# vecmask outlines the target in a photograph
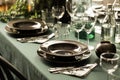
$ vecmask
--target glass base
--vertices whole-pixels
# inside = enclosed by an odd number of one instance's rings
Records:
[[[94,50],[94,46],[90,46],[89,44],[88,49],[91,50],[89,51]]]

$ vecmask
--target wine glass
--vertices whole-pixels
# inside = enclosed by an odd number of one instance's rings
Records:
[[[79,19],[74,21],[76,23],[73,23],[73,28],[74,30],[77,34],[77,40],[79,41],[80,40],[79,36],[80,37],[79,35],[82,30],[84,29],[85,25],[82,20]]]
[[[102,53],[100,57],[100,65],[104,71],[105,70],[108,74],[108,80],[110,80],[109,77],[109,75],[113,75],[112,74],[118,67],[118,62],[120,57],[119,56],[117,53],[107,52],[103,53]],[[113,78],[112,80],[114,80]]]
[[[74,13],[75,13],[77,6],[77,0],[72,0],[74,1],[70,0],[66,0],[66,10],[72,19],[74,17]]]
[[[77,0],[66,0],[66,10],[70,16],[71,18],[71,22],[73,22],[76,18],[80,17],[79,18],[84,15],[85,9],[85,8],[82,3],[81,1]],[[71,24],[72,26],[72,23]]]
[[[79,42],[79,32],[81,32],[82,31],[84,26],[82,24],[82,20],[83,22],[82,18],[84,15],[85,9],[82,3],[82,1],[76,0],[66,0],[66,10],[70,16],[71,18],[70,26],[72,29],[73,30],[77,32],[77,39]]]
[[[83,18],[86,14],[86,12],[91,3],[88,2],[90,1],[82,0],[66,0],[66,10],[70,16],[71,17],[71,21],[70,26],[73,27],[77,24],[78,24],[79,21],[83,21]],[[81,27],[81,29],[79,27],[79,30],[77,29],[76,28],[77,32],[78,33],[83,30],[82,29]],[[83,27],[84,27],[84,26],[83,25]],[[78,35],[79,35],[80,34],[78,34]]]
[[[54,6],[52,6],[52,16],[58,20],[63,17],[63,16],[65,12],[65,7],[64,6],[56,5]]]
[[[94,22],[92,22],[91,18],[90,20],[88,16],[87,16],[85,18],[84,16],[85,23],[85,25],[84,29],[87,34],[87,43],[89,50],[93,50],[94,48],[94,46],[89,45],[89,35],[93,30],[97,21],[97,17],[96,16]]]
[[[61,21],[57,21],[61,18],[62,18],[65,12],[65,7],[62,5],[56,5],[52,6],[52,17],[56,18],[57,20],[56,24],[53,26],[53,30],[55,31],[55,37],[58,38],[60,37],[58,35],[61,28],[62,21],[61,23]]]

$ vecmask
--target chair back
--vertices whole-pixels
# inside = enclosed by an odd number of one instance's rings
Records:
[[[0,80],[17,80],[15,79],[22,80],[27,80],[17,68],[4,58],[5,57],[0,56]]]

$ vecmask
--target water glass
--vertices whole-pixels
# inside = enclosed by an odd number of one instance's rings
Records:
[[[56,40],[57,39],[61,39],[63,33],[61,33],[62,29],[61,26],[62,28],[62,22],[58,21],[57,22],[53,27],[53,28],[55,35]]]
[[[120,65],[120,63],[116,71],[115,70],[111,76],[111,79],[114,80],[120,80],[120,67],[119,69]]]
[[[108,52],[104,52],[106,53],[102,53],[100,57],[100,65],[104,71],[106,71],[108,74],[108,80],[111,80],[109,79],[111,74],[113,74],[114,70],[115,72],[118,67],[119,55],[116,53]],[[114,80],[114,79],[113,78],[113,80]]]
[[[116,27],[114,27],[108,23],[102,23],[101,32],[101,40],[103,41],[107,41],[114,42],[115,40]]]
[[[96,16],[94,21],[93,21],[90,19],[89,19],[88,15],[86,18],[85,16],[85,25],[84,29],[87,35],[87,43],[89,50],[93,50],[94,48],[94,46],[90,45],[89,42],[89,35],[94,29],[97,21],[97,17]]]
[[[115,39],[115,43],[120,43],[120,23],[119,23],[117,24],[116,25],[116,30]]]
[[[80,41],[80,35],[79,35],[82,30],[83,32],[83,30],[85,26],[84,22],[82,20],[78,19],[76,20],[74,20],[73,25],[73,32],[74,30],[77,34],[77,40]]]

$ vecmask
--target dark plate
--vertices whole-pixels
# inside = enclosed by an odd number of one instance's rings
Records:
[[[88,48],[85,44],[78,42],[70,40],[52,40],[54,41],[49,41],[45,43],[43,43],[37,51],[38,55],[42,57],[46,60],[50,62],[59,63],[72,63],[81,61],[89,58],[91,54],[90,53],[89,49]]]
[[[33,21],[35,20],[31,21],[33,20],[18,20],[14,21],[10,21],[5,28],[5,31],[10,34],[15,35],[23,35],[24,37],[24,35],[28,36],[33,35],[31,36],[35,35],[38,35],[44,33],[48,31],[48,27],[44,21],[40,21],[40,19],[38,23],[38,21]]]
[[[7,25],[10,29],[11,28],[18,30],[34,30],[42,28],[42,26],[46,26],[45,22],[44,22],[40,20],[29,20],[25,19],[27,20],[13,20],[7,23]]]
[[[42,51],[44,50],[39,49],[39,52],[37,54],[41,57],[46,61],[51,62],[49,63],[62,64],[67,64],[65,65],[70,64],[74,64],[79,63],[83,61],[85,61],[89,59],[91,55],[91,53],[85,53],[81,55],[81,59],[79,60],[68,60],[60,59],[62,60],[52,59],[48,58],[46,55],[47,52]]]
[[[41,24],[39,22],[35,21],[18,21],[14,23],[12,23],[14,24],[10,26],[13,26],[14,29],[21,30],[31,30],[40,29],[41,28]]]
[[[53,41],[49,41],[47,42],[42,44],[42,45],[39,47],[45,51],[50,52],[50,54],[53,53],[52,55],[61,56],[73,56],[78,55],[83,53],[81,52],[88,50],[88,49],[87,45],[84,44],[76,41],[68,40],[51,40]],[[64,54],[67,52],[70,52],[68,54]],[[62,53],[62,54],[59,53],[63,52]]]

